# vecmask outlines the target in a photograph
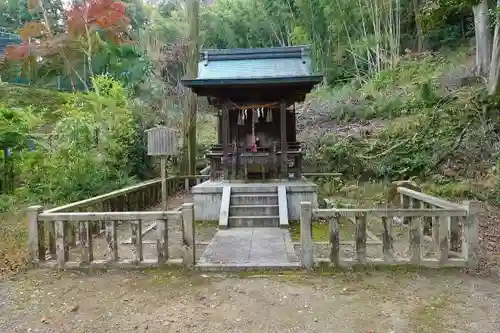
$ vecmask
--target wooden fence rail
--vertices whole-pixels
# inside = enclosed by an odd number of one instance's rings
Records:
[[[139,184],[127,187],[101,195],[61,206],[46,210],[46,213],[70,211],[100,211],[104,212],[119,211],[142,211],[160,204],[161,200],[161,178],[143,182]],[[209,178],[207,174],[202,174],[191,176],[173,176],[167,177],[167,196],[173,195],[183,188],[187,191],[189,190],[189,180],[194,179],[198,183],[203,179]]]
[[[31,207],[28,213],[32,220],[36,215],[38,220],[44,223],[43,227],[38,226],[35,230],[34,223],[30,227],[30,235],[36,234],[42,238],[47,238],[47,244],[40,247],[37,258],[48,257],[56,258],[56,226],[59,221],[63,221],[65,243],[68,248],[75,247],[79,242],[82,247],[82,239],[77,239],[77,234],[83,235],[89,239],[109,231],[109,226],[105,223],[113,221],[112,217],[125,216],[126,218],[112,222],[115,225],[124,222],[134,225],[139,225],[130,217],[139,214],[136,220],[147,220],[149,215],[159,212],[146,212],[161,204],[161,179],[158,178],[87,199],[48,209],[44,211],[40,206]],[[198,184],[209,177],[210,167],[201,170],[199,175],[181,176],[176,175],[168,177],[166,181],[167,197],[171,196],[183,189],[188,193],[193,179]],[[65,217],[65,219],[53,220],[54,216]],[[34,247],[29,245],[31,253]],[[34,241],[32,236],[30,240],[30,244]],[[112,212],[119,215],[108,215]],[[180,210],[174,214],[181,214]],[[161,228],[163,222],[159,222]],[[120,216],[119,212],[125,213]],[[95,266],[100,263],[94,262]],[[80,220],[84,216],[84,221]],[[40,252],[42,250],[47,252]]]
[[[127,187],[87,199],[45,210],[44,213],[70,212],[116,212],[139,211],[146,211],[159,205],[161,201],[161,179],[153,179],[155,180],[146,181],[139,184]],[[171,176],[167,178],[167,196],[168,198],[184,188],[185,191],[189,191],[190,185],[190,180],[195,180],[197,185],[204,179],[208,178],[209,169],[204,168],[199,175],[187,176]],[[105,229],[105,224],[102,219],[91,224],[91,235],[98,235],[103,233]],[[77,227],[72,225],[68,226],[67,236],[70,246],[76,246],[77,242],[76,235]],[[52,232],[51,228],[47,228],[48,232]]]
[[[453,209],[464,209],[464,206],[433,196],[406,188],[398,186],[397,191],[400,195],[400,207],[405,208],[410,208],[414,209],[423,208],[432,209],[430,208]],[[447,224],[447,228],[449,247],[450,252],[456,253],[460,251],[460,241],[462,232],[461,229],[460,216],[449,216],[442,218]],[[431,241],[437,246],[439,243],[438,234],[439,236],[439,224],[436,217],[428,217],[423,219],[423,238],[432,238]],[[480,207],[476,203],[472,208],[472,214],[476,215]],[[409,225],[410,218],[406,217],[403,219],[405,224]]]
[[[403,188],[398,188],[401,198],[403,208],[345,209],[312,209],[311,202],[302,202],[300,219],[301,227],[301,260],[304,267],[312,268],[314,264],[313,247],[311,224],[313,217],[329,218],[330,248],[329,260],[335,267],[342,267],[356,265],[387,265],[408,264],[431,267],[441,267],[445,266],[477,268],[477,215],[480,205],[476,202],[466,201],[460,205],[422,193]],[[356,255],[354,259],[340,257],[339,217],[347,217],[354,218],[356,226],[355,243]],[[367,258],[367,217],[379,218],[383,226],[382,243],[383,258]],[[403,217],[409,226],[408,231],[409,243],[408,247],[409,257],[397,257],[394,253],[392,226],[394,217]],[[432,237],[429,237],[435,250],[435,257],[424,258],[422,252],[424,233],[423,227],[424,223],[431,223]],[[450,257],[451,252],[450,247],[454,244],[450,240],[452,231],[459,230],[458,226],[461,220],[461,235],[462,242],[458,252],[454,257]]]
[[[194,205],[190,203],[185,203],[180,211],[121,212],[42,212],[41,206],[34,206],[29,208],[29,236],[28,245],[30,262],[36,266],[44,266],[62,268],[79,268],[86,267],[90,268],[113,267],[157,267],[169,264],[181,264],[192,266],[195,261],[194,216]],[[183,234],[183,258],[170,258],[168,247],[168,223],[181,218]],[[142,221],[153,220],[157,221],[156,232],[156,240],[157,258],[153,260],[145,260],[143,254]],[[121,260],[118,255],[117,226],[118,222],[129,223],[132,236],[132,244],[134,244],[133,258],[129,260]],[[94,260],[93,243],[91,225],[92,221],[104,222],[107,247],[107,260]],[[78,231],[80,251],[80,261],[69,261],[68,226],[73,222],[78,224]],[[48,259],[45,252],[49,253]]]

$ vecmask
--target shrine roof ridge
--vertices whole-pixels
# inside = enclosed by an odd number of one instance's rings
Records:
[[[244,85],[252,85],[300,84],[308,82],[313,85],[322,81],[322,76],[313,73],[309,46],[296,46],[292,47],[256,48],[240,49],[205,49],[200,52],[201,58],[199,62],[197,78],[191,79],[183,79],[182,83],[187,87],[218,86],[229,85],[233,86]]]
[[[310,57],[310,45],[304,45],[302,46],[281,47],[259,48],[245,48],[223,49],[202,49],[200,52],[200,61],[223,60],[244,60],[267,59],[296,58]]]

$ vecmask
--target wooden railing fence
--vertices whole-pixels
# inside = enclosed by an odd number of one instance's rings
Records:
[[[191,267],[195,261],[194,216],[194,205],[190,203],[184,203],[180,211],[121,212],[78,212],[64,213],[54,212],[50,213],[42,211],[40,206],[30,207],[28,223],[29,233],[29,241],[28,245],[30,262],[35,266],[42,267],[55,267],[60,269],[117,267],[157,267],[169,264],[183,264]],[[168,223],[178,219],[182,220],[183,240],[183,258],[170,258],[168,244]],[[133,258],[129,260],[119,260],[118,253],[117,226],[119,222],[128,223],[131,231],[133,248]],[[143,246],[142,221],[156,221],[156,249],[157,255],[156,259],[145,259],[143,255]],[[98,260],[94,259],[93,243],[91,226],[92,222],[105,223],[105,230],[107,249],[106,259]],[[68,241],[68,226],[72,223],[78,223],[79,233],[80,261],[69,261],[70,245]],[[55,231],[55,241],[47,243],[46,232],[46,225]],[[46,257],[47,247],[51,256]]]
[[[29,247],[30,259],[33,263],[43,257],[48,259],[57,257],[57,243],[58,235],[53,216],[68,217],[60,224],[63,228],[65,246],[69,249],[78,245],[82,246],[82,237],[89,239],[93,237],[109,231],[109,226],[105,223],[110,222],[114,225],[124,222],[131,224],[131,231],[133,232],[133,226],[138,224],[129,216],[143,216],[142,220],[151,220],[150,216],[164,216],[159,212],[147,212],[161,204],[161,179],[155,179],[84,200],[45,210],[40,206],[30,207],[28,211],[30,221],[34,221],[36,216],[37,223],[31,223],[29,231]],[[167,177],[167,198],[183,189],[188,192],[193,179],[197,185],[203,180],[209,178],[210,166],[200,171],[200,175],[186,176],[173,176]],[[181,213],[180,210],[162,213],[172,218]],[[37,246],[37,253],[34,246],[35,243],[44,245]],[[167,216],[162,219],[167,224]]]
[[[477,214],[480,210],[479,203],[471,201],[466,201],[461,204],[454,203],[432,196],[405,188],[399,186],[398,191],[401,201],[401,208],[347,209],[312,209],[311,202],[302,202],[300,219],[301,229],[301,260],[304,267],[312,268],[315,260],[313,251],[312,228],[311,221],[315,218],[329,218],[330,251],[329,262],[337,267],[343,267],[355,265],[393,265],[408,264],[431,267],[441,267],[445,266],[477,268]],[[354,218],[356,223],[355,242],[355,249],[356,255],[354,259],[340,257],[339,221],[340,217]],[[367,258],[367,217],[380,219],[383,226],[382,245],[383,258]],[[394,217],[403,217],[408,226],[408,236],[409,242],[408,257],[397,257],[394,252],[392,228]],[[428,237],[435,251],[435,257],[424,258],[422,254],[423,237]],[[428,226],[431,231],[431,237],[424,236],[424,225]],[[451,251],[455,247],[459,249],[455,252]],[[462,241],[459,247],[460,237]]]

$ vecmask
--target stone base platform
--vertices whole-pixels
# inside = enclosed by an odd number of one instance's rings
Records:
[[[219,230],[203,253],[196,266],[200,269],[208,270],[229,269],[233,270],[244,269],[275,269],[300,268],[300,263],[293,246],[290,235],[288,230],[277,228],[235,228],[226,230]]]
[[[271,180],[263,182],[226,181],[206,181],[192,188],[192,193],[195,209],[195,219],[206,221],[219,221],[221,214],[221,206],[223,203],[223,189],[229,187],[231,196],[236,195],[240,196],[245,195],[251,200],[252,196],[257,196],[264,193],[278,193],[278,187],[284,188],[286,193],[286,201],[282,207],[287,207],[288,220],[300,220],[300,202],[305,201],[312,202],[313,208],[317,206],[317,185],[305,179],[303,180]],[[224,204],[229,207],[229,203]]]

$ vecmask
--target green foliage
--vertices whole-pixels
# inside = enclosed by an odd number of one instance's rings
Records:
[[[37,119],[33,114],[32,110],[29,108],[22,110],[0,106],[0,147],[5,148],[17,149],[26,144],[26,142],[30,135],[31,131],[37,124]]]
[[[425,178],[442,173],[443,169],[452,168],[454,175],[445,177],[449,181],[454,178],[479,176],[493,156],[491,141],[486,133],[477,129],[481,128],[480,116],[482,89],[464,87],[454,91],[452,97],[443,97],[440,88],[441,77],[453,67],[452,58],[445,58],[441,55],[415,60],[404,60],[393,70],[386,70],[380,72],[361,86],[355,84],[332,90],[325,94],[317,92],[312,98],[313,108],[326,104],[330,119],[354,127],[364,120],[376,119],[380,126],[373,129],[368,134],[356,133],[336,133],[334,124],[331,131],[320,139],[319,143],[310,147],[306,162],[307,166],[327,172],[341,172],[346,179],[365,180],[372,179],[388,181],[413,177]]]
[[[383,126],[368,135],[341,135],[331,131],[308,149],[308,164],[324,171],[339,171],[349,178],[387,180],[416,176],[425,177],[439,172],[445,161],[462,158],[465,152],[453,148],[464,127],[470,127],[461,146],[474,147],[479,153],[466,165],[477,162],[481,155],[490,158],[490,151],[479,144],[485,137],[480,134],[477,118],[479,105],[475,91],[463,89],[449,98],[442,98],[438,80],[453,66],[449,53],[442,57],[430,56],[414,60],[405,56],[405,49],[415,49],[416,22],[421,25],[427,46],[432,49],[459,43],[471,33],[471,2],[458,0],[423,1],[415,12],[412,0],[371,0],[363,1],[341,0],[216,0],[211,6],[201,6],[201,40],[204,48],[259,47],[311,44],[315,69],[323,73],[333,88],[315,93],[312,99],[325,100],[326,118],[334,123],[348,124],[377,119]],[[145,178],[152,170],[146,155],[143,130],[159,120],[177,128],[181,122],[183,97],[179,80],[184,75],[186,21],[182,1],[165,1],[156,9],[135,0],[125,0],[127,16],[131,18],[133,43],[118,45],[97,35],[88,41],[92,48],[78,49],[71,62],[51,60],[30,68],[29,83],[41,86],[68,86],[70,90],[78,85],[78,75],[91,90],[88,94],[65,94],[35,89],[28,90],[12,86],[0,86],[0,97],[8,110],[17,107],[27,115],[35,115],[49,124],[37,129],[37,134],[51,134],[37,140],[37,151],[30,152],[22,147],[16,157],[15,173],[19,189],[15,197],[32,202],[68,202],[118,187],[134,179],[133,175]],[[41,13],[28,13],[26,0],[0,0],[0,7],[8,13],[0,17],[11,28],[18,27]],[[204,146],[215,140],[212,118],[199,114],[201,126],[197,131],[201,157]],[[2,79],[18,77],[20,69],[17,63],[2,68]],[[52,7],[45,1],[55,28],[65,17],[56,20],[59,1],[55,1]],[[334,182],[319,179],[322,196],[338,186]],[[95,73],[108,74],[89,80]]]
[[[7,212],[11,210],[14,207],[15,203],[15,199],[13,196],[5,194],[0,194],[0,212]]]
[[[14,32],[21,27],[27,22],[34,20],[39,20],[41,17],[41,11],[32,11],[28,10],[28,0],[0,0],[0,26],[7,29],[12,32]],[[64,13],[63,8],[63,4],[61,0],[43,0],[42,2],[47,12],[47,17],[52,28],[57,30],[61,28],[61,15]]]
[[[25,145],[19,144],[15,157],[15,169],[17,189],[14,196],[5,202],[50,204],[65,203],[83,199],[118,188],[135,181],[133,174],[136,170],[136,154],[138,146],[144,146],[144,142],[136,142],[138,130],[126,90],[115,80],[108,76],[99,76],[91,79],[95,90],[87,94],[67,94],[63,97],[66,101],[57,111],[58,115],[57,120],[49,135],[43,135],[33,126],[35,117],[30,107],[18,108],[3,108],[1,114],[9,117],[14,114],[18,120],[14,126],[12,123],[0,126],[3,137],[13,138],[20,142],[23,136],[36,136],[36,149],[30,152]],[[6,209],[10,206],[6,203],[2,210]],[[65,95],[55,91],[55,95]]]
[[[123,0],[122,2],[126,4],[126,14],[130,19],[133,32],[140,38],[140,32],[145,26],[148,22],[147,17],[146,10],[145,10],[143,2],[139,0]]]
[[[100,41],[100,46],[99,53],[94,56],[92,60],[92,68],[95,73],[106,73],[111,76],[132,92],[136,90],[139,85],[146,80],[150,73],[151,69],[151,65],[149,57],[140,50],[137,45],[131,44],[118,45],[104,41]]]
[[[16,153],[26,147],[29,138],[32,137],[31,132],[37,124],[37,118],[32,113],[30,109],[23,110],[8,108],[0,105],[0,175],[2,175],[0,182],[0,194],[5,195],[13,193],[14,189],[15,162],[19,159],[16,155]],[[6,200],[6,205],[12,200]]]
[[[457,15],[461,14],[465,11],[471,11],[473,3],[478,1],[458,0],[439,0],[435,1],[429,1],[424,3],[420,9],[420,16],[418,17],[424,29],[429,32],[446,24],[451,19],[457,19]]]
[[[441,157],[446,155],[452,148],[456,139],[466,124],[463,116],[456,113],[456,105],[446,104],[436,108],[426,109],[420,114],[401,123],[393,122],[392,126],[382,129],[368,140],[361,137],[351,136],[345,138],[334,136],[327,141],[325,140],[317,151],[315,160],[325,162],[324,169],[341,172],[348,178],[363,179],[383,179],[387,180],[404,179],[414,176],[422,176],[439,166]],[[472,106],[466,112],[473,117],[476,111]]]
[[[288,42],[288,36],[281,31],[286,24],[285,17],[289,15],[286,9],[279,5],[282,1],[275,2],[269,1],[229,0],[221,0],[208,7],[201,13],[202,35],[205,45],[211,47],[224,48],[245,47],[243,48],[256,47],[268,47],[272,45],[278,45],[282,42]]]
[[[432,49],[450,45],[456,46],[463,38],[470,36],[472,14],[470,5],[460,0],[424,1],[415,13],[413,2],[408,0],[357,1],[345,0],[316,0],[274,1],[222,0],[203,8],[201,16],[201,31],[204,46],[224,48],[311,44],[316,68],[326,75],[328,82],[334,84],[356,77],[361,78],[367,74],[371,75],[381,70],[392,67],[402,50],[415,48],[416,21],[422,25],[426,44]]]
[[[422,184],[422,190],[429,194],[448,199],[460,198],[470,200],[479,200],[484,201],[492,199],[498,204],[498,189],[492,188],[488,182],[471,180],[452,180],[437,176],[433,176],[428,182]],[[440,178],[442,179],[435,179]]]

